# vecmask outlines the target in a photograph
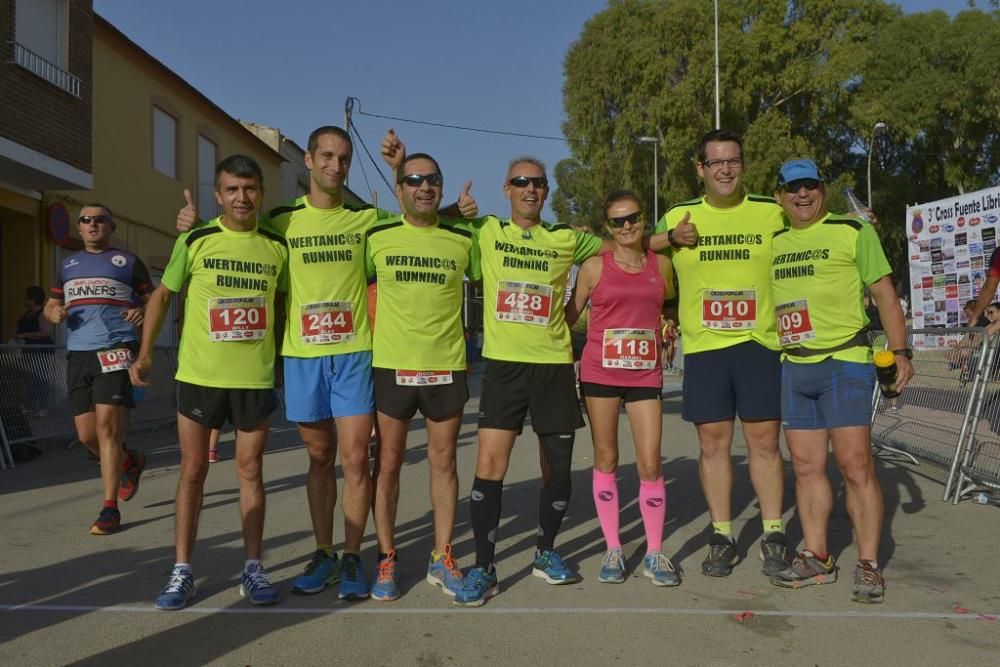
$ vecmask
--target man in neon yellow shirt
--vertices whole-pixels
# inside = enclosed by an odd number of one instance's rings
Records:
[[[679,284],[679,322],[683,340],[684,362],[682,417],[695,424],[700,446],[699,473],[713,528],[702,570],[707,576],[729,576],[739,556],[732,528],[733,467],[731,457],[736,415],[740,418],[747,447],[750,478],[760,506],[764,535],[760,545],[763,571],[767,576],[787,567],[787,546],[782,519],[783,465],[779,449],[780,387],[780,364],[770,289],[771,241],[773,234],[784,227],[781,209],[771,198],[744,194],[741,183],[745,171],[741,136],[726,130],[713,130],[702,137],[695,166],[705,188],[705,196],[670,208],[656,229],[674,229],[686,215],[698,227],[699,246],[674,250],[673,261]]]
[[[902,390],[913,376],[912,352],[906,345],[905,320],[881,243],[871,225],[855,218],[827,213],[823,179],[813,160],[788,161],[780,168],[777,195],[791,226],[775,235],[773,243],[773,292],[778,333],[784,354],[781,393],[783,426],[795,473],[797,508],[803,530],[804,546],[787,569],[770,577],[775,585],[794,588],[837,581],[837,566],[827,547],[827,527],[834,500],[827,472],[827,452],[832,443],[834,457],[845,481],[847,510],[857,535],[858,559],[854,574],[853,600],[875,604],[883,600],[885,584],[877,560],[884,505],[871,451],[870,424],[875,376],[867,333],[869,322],[864,307],[863,297],[866,287],[874,298],[897,368],[896,388]]]
[[[152,363],[152,351],[173,296],[187,285],[186,308],[176,376],[181,467],[175,505],[175,538],[176,562],[167,585],[156,598],[157,609],[181,610],[195,594],[191,562],[207,472],[210,432],[230,421],[237,430],[237,466],[240,490],[240,510],[247,559],[242,574],[240,592],[256,605],[275,604],[279,598],[261,563],[265,500],[262,478],[263,455],[269,428],[269,416],[276,405],[273,395],[276,323],[284,316],[275,306],[276,291],[287,289],[287,247],[282,236],[257,221],[263,194],[263,175],[253,159],[234,154],[216,167],[216,198],[224,211],[220,217],[179,237],[160,284],[149,299],[141,347],[129,374],[135,386],[147,386],[146,378]]]
[[[374,226],[367,234],[366,265],[368,276],[377,279],[378,288],[373,353],[375,396],[380,436],[376,467],[374,513],[380,560],[371,590],[371,598],[386,601],[400,597],[396,573],[395,530],[401,472],[411,420],[418,409],[425,418],[427,433],[427,455],[430,472],[430,497],[434,520],[434,547],[425,579],[453,597],[461,585],[462,575],[450,551],[456,512],[458,485],[456,466],[457,442],[463,408],[469,397],[462,312],[464,290],[463,277],[479,280],[479,249],[466,223],[438,216],[444,181],[436,160],[421,152],[406,157],[398,169],[396,191],[404,214]]]

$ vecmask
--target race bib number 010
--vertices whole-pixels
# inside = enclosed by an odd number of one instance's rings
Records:
[[[323,344],[345,342],[353,340],[354,336],[353,316],[351,303],[342,301],[332,301],[301,305],[301,337],[303,342],[313,344]]]
[[[723,330],[746,330],[755,328],[756,318],[756,290],[703,290],[703,326],[708,329]]]
[[[644,369],[652,369],[656,367],[658,348],[654,329],[605,329],[603,336],[603,354],[602,367],[607,368]]]
[[[553,290],[551,285],[512,281],[499,281],[496,308],[496,319],[501,321],[520,322],[543,326],[547,325],[550,321]]]
[[[396,370],[396,384],[402,386],[424,386],[445,385],[453,383],[453,375],[452,371],[424,371]]]
[[[781,346],[795,345],[815,338],[816,334],[812,327],[809,315],[807,299],[802,299],[795,301],[781,304],[776,307],[777,324],[779,336],[779,342]]]
[[[212,342],[257,340],[265,337],[267,329],[267,303],[265,295],[255,297],[226,297],[209,299],[209,335]]]
[[[125,370],[128,370],[134,361],[134,356],[131,350],[124,348],[119,348],[105,351],[97,352],[97,356],[100,364],[102,374]]]

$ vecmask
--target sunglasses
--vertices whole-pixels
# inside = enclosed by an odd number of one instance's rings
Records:
[[[641,212],[636,212],[625,216],[608,218],[608,224],[614,228],[622,228],[627,223],[634,225],[641,224],[643,216]]]
[[[517,176],[508,180],[509,185],[519,188],[526,188],[530,183],[538,189],[548,188],[548,181],[545,176],[539,177]]]
[[[398,183],[416,188],[421,186],[425,181],[431,186],[436,187],[441,186],[443,182],[443,176],[439,173],[432,173],[428,174],[410,174],[403,176],[398,179]]]
[[[112,222],[111,216],[101,214],[99,215],[87,215],[79,216],[78,223],[83,224],[90,224],[94,223],[103,224],[108,224]]]
[[[805,178],[803,179],[797,179],[784,184],[780,184],[781,189],[790,194],[796,193],[803,187],[809,191],[817,190],[821,182],[815,179]]]

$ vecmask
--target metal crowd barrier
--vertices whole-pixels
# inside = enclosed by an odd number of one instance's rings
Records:
[[[69,404],[66,373],[67,355],[65,347],[43,346],[0,345],[0,470],[15,467],[11,445],[53,438],[75,438],[72,409]],[[151,373],[151,386],[140,393],[137,407],[132,411],[130,421],[133,425],[173,421],[176,409],[174,375],[176,368],[176,349],[164,347],[154,350],[154,364]]]
[[[1000,337],[988,338],[983,328],[908,329],[914,353],[913,364],[917,375],[899,398],[887,399],[876,389],[873,401],[872,442],[875,447],[906,456],[915,462],[933,463],[948,470],[943,500],[956,502],[980,485],[1000,488],[1000,407],[1000,356],[997,352]],[[884,347],[884,332],[878,331],[870,335],[874,348]]]

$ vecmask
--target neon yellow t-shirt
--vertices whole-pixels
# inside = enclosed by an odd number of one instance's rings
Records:
[[[598,253],[603,242],[593,234],[575,231],[567,225],[542,222],[524,230],[510,221],[487,216],[474,224],[481,252],[484,299],[484,343],[483,356],[489,359],[529,363],[573,363],[569,330],[565,320],[563,296],[571,267]]]
[[[828,214],[823,218],[805,228],[791,227],[776,234],[773,243],[773,291],[776,307],[776,318],[783,345],[820,349],[832,348],[847,342],[869,323],[863,304],[863,289],[892,272],[877,235],[872,226],[853,217]],[[872,360],[872,348],[859,346],[829,354],[804,357],[783,355],[788,361],[796,363],[816,363],[828,358],[865,363]]]
[[[376,326],[373,350],[373,366],[392,370],[445,371],[467,370],[462,314],[464,290],[463,274],[474,280],[480,279],[479,252],[469,225],[461,221],[441,217],[432,227],[415,227],[400,216],[377,224],[367,234],[366,267],[368,275],[377,279]]]
[[[365,279],[364,249],[365,235],[378,220],[392,217],[389,212],[370,207],[357,209],[344,205],[331,209],[320,209],[312,206],[305,195],[274,209],[269,213],[269,224],[285,236],[288,244],[290,288],[287,303],[287,319],[281,354],[286,357],[313,358],[369,350],[372,346]]]
[[[678,312],[685,354],[722,349],[752,340],[772,350],[779,350],[770,287],[771,246],[773,234],[785,227],[782,209],[771,198],[748,194],[737,207],[715,208],[702,198],[679,204],[668,210],[657,224],[655,232],[676,228],[686,213],[690,213],[690,221],[698,229],[699,243],[696,247],[673,249],[671,255],[679,286]]]
[[[287,289],[287,264],[288,252],[282,235],[260,222],[254,231],[241,232],[228,229],[217,218],[179,236],[161,282],[175,294],[188,282],[176,380],[207,387],[260,389],[273,387],[275,346],[274,334],[275,312],[275,291]]]

